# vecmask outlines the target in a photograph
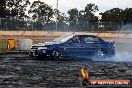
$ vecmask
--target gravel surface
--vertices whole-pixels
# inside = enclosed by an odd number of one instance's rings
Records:
[[[83,60],[67,59],[59,61],[43,60],[38,60],[33,58],[29,58],[28,55],[23,54],[15,55],[16,54],[8,55],[0,55],[0,88],[63,88],[61,87],[68,88],[66,87],[75,88],[82,88],[82,80],[79,80],[78,75],[81,75],[81,69],[82,67],[86,67],[89,73],[89,78],[92,79],[124,79],[131,80],[132,82],[132,43],[132,39],[124,40],[114,39],[116,42],[116,55],[112,61],[95,61]]]
[[[5,57],[7,58],[1,58],[0,63],[0,87],[3,88],[50,88],[61,87],[59,88],[66,87],[70,87],[78,88],[83,87],[82,84],[82,80],[80,80],[78,79],[78,75],[81,75],[81,69],[82,67],[86,67],[89,73],[90,79],[127,79],[132,80],[132,63],[130,62],[113,62],[107,61],[103,62],[99,61],[98,62],[85,60],[79,60],[67,59],[59,61],[43,60],[38,60],[26,57],[21,57],[9,58]]]

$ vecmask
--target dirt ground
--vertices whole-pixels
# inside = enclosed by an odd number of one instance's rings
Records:
[[[132,52],[131,54],[132,49],[131,45],[132,45],[131,39],[112,39],[116,41],[116,55],[113,60],[101,61],[92,61],[81,59],[76,60],[75,58],[70,59],[66,59],[58,61],[46,60],[40,60],[33,58],[30,57],[26,54],[13,54],[9,55],[5,54],[6,55],[1,54],[0,57],[0,88],[60,88],[64,87],[65,88],[84,88],[82,84],[82,80],[79,80],[78,76],[81,75],[81,68],[84,67],[88,70],[90,79],[122,79],[131,80],[132,82]],[[117,88],[121,88],[123,87],[119,87]],[[109,87],[104,87],[107,88]]]
[[[132,63],[130,62],[122,62],[100,61],[96,62],[96,61],[81,60],[69,59],[65,59],[60,61],[42,60],[38,60],[30,58],[24,55],[22,56],[21,54],[21,59],[20,56],[13,57],[15,56],[6,56],[6,58],[1,58],[0,63],[0,88],[56,88],[61,87],[59,88],[66,87],[72,87],[79,88],[83,87],[82,84],[82,80],[80,80],[78,79],[78,75],[81,75],[81,69],[82,67],[86,67],[89,73],[89,78],[92,79],[127,79],[132,80]]]

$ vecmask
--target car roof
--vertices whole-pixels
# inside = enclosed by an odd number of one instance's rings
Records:
[[[89,37],[87,36],[95,37],[99,37],[95,35],[91,35],[81,34],[77,34],[74,36],[85,37]]]

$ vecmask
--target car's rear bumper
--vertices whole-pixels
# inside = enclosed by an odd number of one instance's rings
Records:
[[[115,49],[110,49],[112,50],[109,50],[107,55],[110,56],[115,56]]]

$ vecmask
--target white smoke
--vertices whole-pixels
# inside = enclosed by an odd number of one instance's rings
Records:
[[[118,51],[115,56],[115,57],[112,58],[113,61],[118,62],[132,62],[132,53],[130,52],[122,52],[118,53]]]
[[[132,33],[131,28],[132,30],[132,25],[128,24],[128,25],[123,26],[123,30],[124,28],[125,30],[126,31],[122,30],[119,32],[119,35],[122,35],[118,38],[116,38],[114,39],[116,43],[116,53],[114,57],[113,56],[113,61],[120,62],[132,62]],[[125,36],[123,35],[121,34],[125,34]]]

